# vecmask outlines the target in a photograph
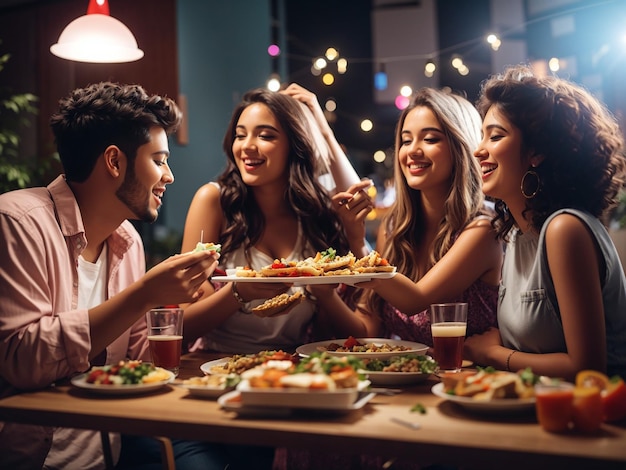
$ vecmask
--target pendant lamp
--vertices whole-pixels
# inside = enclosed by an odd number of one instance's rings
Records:
[[[137,42],[131,31],[120,21],[110,16],[108,0],[89,0],[87,14],[76,19],[67,25],[59,37],[58,42],[50,47],[52,54],[64,59],[81,62],[100,63],[117,63],[137,61],[144,56],[144,52],[138,48]]]

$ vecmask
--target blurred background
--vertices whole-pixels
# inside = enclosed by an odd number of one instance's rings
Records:
[[[246,90],[296,82],[316,93],[338,138],[360,175],[374,178],[379,211],[372,214],[371,231],[393,194],[385,191],[385,183],[392,175],[394,124],[413,91],[423,86],[447,87],[475,101],[481,82],[490,74],[502,71],[505,65],[526,62],[544,73],[554,73],[583,84],[606,103],[624,125],[626,99],[626,0],[163,0],[109,0],[110,14],[130,28],[145,56],[134,62],[110,64],[76,62],[60,58],[49,51],[67,24],[86,13],[89,0],[0,0],[0,191],[48,183],[60,172],[48,123],[58,99],[77,87],[104,80],[142,84],[149,93],[165,94],[176,99],[186,113],[183,127],[170,141],[176,183],[168,187],[160,217],[154,225],[137,225],[145,241],[150,264],[178,251],[187,208],[197,188],[219,175],[226,161],[220,145],[233,108]]]

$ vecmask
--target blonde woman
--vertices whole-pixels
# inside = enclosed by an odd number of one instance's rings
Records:
[[[316,286],[309,287],[325,310],[345,313],[328,319],[328,327],[337,334],[361,336],[393,336],[432,345],[428,307],[432,303],[448,301],[464,301],[469,303],[468,335],[482,332],[496,324],[496,308],[502,258],[502,244],[497,240],[489,219],[490,212],[482,194],[480,169],[472,154],[480,138],[480,116],[471,103],[460,96],[425,87],[418,91],[399,119],[395,141],[395,175],[396,199],[381,225],[376,248],[392,264],[397,266],[399,274],[391,279],[380,279],[358,285],[372,289],[362,295],[356,315],[352,315],[333,293]]]

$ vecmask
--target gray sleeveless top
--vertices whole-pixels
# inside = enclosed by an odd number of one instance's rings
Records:
[[[550,221],[556,216],[563,213],[572,214],[583,221],[595,238],[605,262],[606,270],[602,275],[601,283],[604,308],[607,345],[607,360],[609,376],[617,374],[626,378],[626,278],[616,249],[606,229],[598,219],[588,213],[572,209],[563,209],[554,213],[546,220],[538,237],[534,234],[517,232],[512,235],[507,247],[503,267],[498,306],[498,320],[503,346],[526,352],[534,353],[567,352],[559,308],[548,264],[545,246],[545,232]]]

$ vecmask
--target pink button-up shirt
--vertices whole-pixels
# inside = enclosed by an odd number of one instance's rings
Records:
[[[61,175],[45,188],[34,188],[10,192],[0,196],[0,396],[6,396],[20,391],[46,387],[60,379],[64,379],[85,371],[91,366],[88,360],[91,344],[87,309],[77,309],[78,291],[77,260],[87,243],[80,211],[73,193]],[[111,297],[127,287],[145,273],[145,257],[141,238],[130,222],[125,221],[108,237],[108,273],[107,298]],[[53,429],[0,422],[0,468],[40,468],[50,448]],[[117,338],[106,350],[106,364],[129,358],[149,360],[145,318],[143,318]],[[101,455],[93,458],[101,460]]]

